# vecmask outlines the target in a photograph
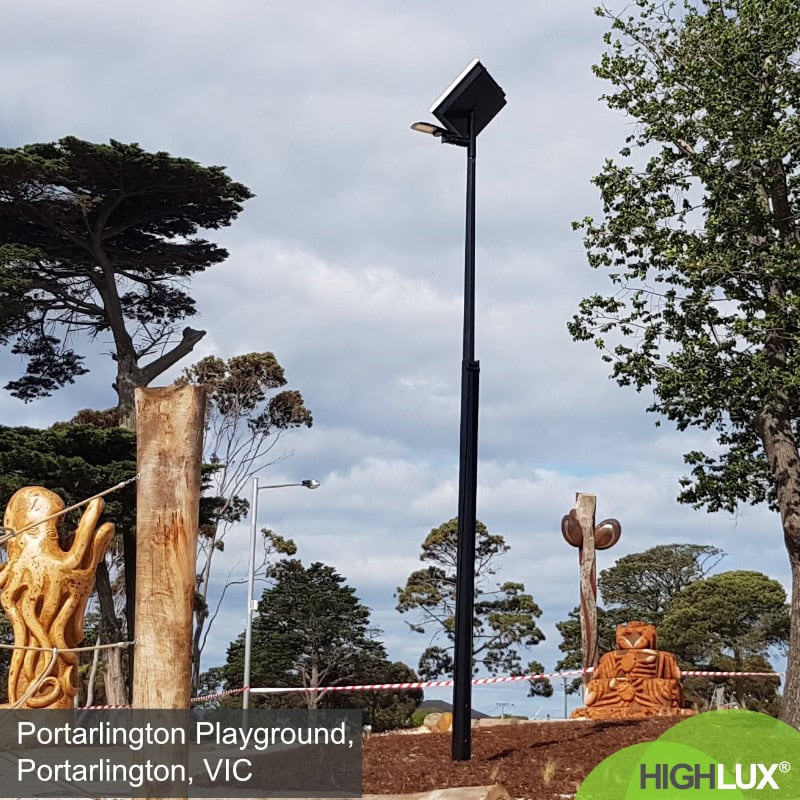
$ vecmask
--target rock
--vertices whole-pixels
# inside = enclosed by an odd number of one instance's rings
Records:
[[[485,728],[483,727],[493,727],[503,725],[516,725],[523,721],[527,722],[528,721],[513,717],[495,718],[488,717],[477,720],[475,727]]]
[[[442,712],[438,721],[437,721],[435,730],[438,732],[448,732],[452,730],[453,717],[451,712]]]
[[[448,712],[432,712],[426,716],[423,722],[424,727],[433,732],[447,732],[452,730],[452,713]]]
[[[437,726],[438,722],[442,715],[442,712],[431,712],[425,716],[423,722],[423,726],[430,730],[434,730]]]

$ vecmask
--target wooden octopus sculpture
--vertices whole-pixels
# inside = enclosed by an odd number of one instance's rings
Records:
[[[94,582],[95,570],[114,533],[114,524],[108,523],[96,527],[105,504],[101,499],[91,500],[83,514],[69,550],[60,546],[56,518],[46,519],[64,509],[64,503],[58,495],[42,487],[27,487],[16,492],[8,503],[4,520],[5,527],[20,532],[7,542],[8,562],[0,567],[0,601],[12,625],[15,645],[9,672],[9,705],[24,708],[72,708],[77,690],[77,654],[63,650],[77,647],[83,638],[85,607]],[[60,650],[53,665],[53,647]],[[27,647],[48,648],[49,650],[22,649]]]
[[[644,622],[636,621],[617,627],[616,638],[618,649],[602,656],[598,667],[588,684],[584,698],[585,706],[573,712],[572,718],[608,719],[613,718],[638,718],[651,715],[676,715],[692,713],[682,709],[683,695],[680,670],[673,655],[667,652],[656,650],[656,628]]]

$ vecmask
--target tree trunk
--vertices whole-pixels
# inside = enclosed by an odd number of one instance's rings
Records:
[[[197,577],[196,600],[195,616],[192,656],[192,693],[195,694],[199,686],[201,671],[201,663],[203,647],[203,635],[210,616],[210,612],[207,604],[212,560],[216,551],[217,537],[219,526],[218,519],[214,524],[213,534],[207,540],[207,554],[202,573]],[[229,502],[226,498],[225,509]],[[227,469],[226,467],[223,471],[223,477]]]
[[[118,396],[118,424],[122,427],[135,431],[136,421],[134,393],[140,381],[140,376],[133,351],[118,355],[126,342],[117,341],[117,356],[118,369],[114,388]],[[129,636],[133,635],[135,614],[136,556],[136,543],[135,530],[128,528],[122,530],[123,548],[123,560],[125,595],[125,614]],[[131,686],[133,685],[135,660],[135,654],[132,649],[128,654],[128,678]],[[121,669],[121,662],[112,669],[112,666],[106,657],[106,683],[109,679],[109,675],[115,673],[117,666]],[[106,685],[107,694],[110,688]],[[118,690],[113,686],[112,691]]]
[[[128,705],[128,697],[124,672],[122,662],[122,652],[120,648],[103,650],[105,662],[104,666],[105,670],[104,683],[107,705]]]
[[[145,388],[148,384],[190,351],[206,332],[186,328],[182,340],[168,352],[143,368],[138,367],[136,356],[129,338],[122,336],[116,340],[117,352],[117,374],[114,387],[118,397],[119,426],[136,431],[135,390],[141,388]],[[126,604],[125,613],[129,631],[133,632],[133,621],[135,617],[136,575],[136,540],[135,531],[131,529],[122,529],[123,542]],[[129,681],[133,686],[134,678],[134,654],[131,650],[128,655]],[[199,678],[199,663],[192,683],[195,689]],[[106,680],[113,671],[109,669],[111,665],[106,664]],[[117,693],[120,687],[112,687],[110,691]]]
[[[787,671],[781,708],[780,719],[800,731],[800,670],[797,665],[800,660],[800,543],[796,532],[791,535],[784,531],[786,545],[789,556],[792,580],[790,613],[791,617],[789,652],[787,662]]]
[[[202,650],[201,645],[202,634],[205,627],[205,621],[208,615],[195,612],[195,627],[192,639],[192,663],[191,684],[192,696],[196,693],[199,687],[201,671],[200,667],[201,663]]]
[[[116,615],[113,596],[113,592],[105,559],[101,559],[96,570],[96,583],[101,614],[101,628],[104,640],[110,643],[120,642],[123,637],[122,627]],[[104,667],[104,673],[103,680],[107,704],[114,705],[125,705],[128,701],[124,672],[122,666],[122,653],[120,648],[102,650],[102,656]]]
[[[307,682],[305,695],[306,703],[308,709],[317,709],[320,697],[318,690],[320,683],[320,677],[318,665],[315,658],[312,658],[312,664],[310,678]]]
[[[135,430],[136,420],[134,398],[134,393],[136,386],[132,380],[130,375],[124,375],[119,372],[114,387],[118,396],[118,403],[119,425],[130,430]]]
[[[800,457],[786,406],[773,410],[765,410],[758,416],[757,425],[775,482],[785,544],[788,552],[792,577],[790,638],[786,677],[781,708],[780,719],[800,731]]]

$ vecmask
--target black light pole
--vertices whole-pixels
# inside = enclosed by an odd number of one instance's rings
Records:
[[[457,761],[471,759],[471,730],[473,650],[474,582],[478,441],[479,383],[480,366],[474,357],[475,276],[475,175],[476,145],[474,113],[469,113],[467,161],[464,312],[461,388],[461,406],[456,591],[452,758]]]
[[[505,94],[476,58],[433,106],[430,110],[445,127],[441,128],[427,123],[414,123],[412,129],[439,137],[445,143],[465,147],[467,152],[466,213],[464,298],[463,340],[461,382],[461,405],[457,551],[452,759],[457,761],[471,759],[471,703],[473,643],[474,587],[479,395],[479,362],[475,360],[474,344],[475,316],[475,207],[476,139],[478,134],[505,104]]]

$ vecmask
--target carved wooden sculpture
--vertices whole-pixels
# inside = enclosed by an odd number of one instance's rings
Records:
[[[65,508],[59,495],[41,487],[28,487],[15,492],[7,507],[3,525],[20,532],[7,542],[8,562],[0,567],[0,599],[13,628],[15,646],[9,672],[9,704],[13,706],[23,700],[21,708],[72,708],[77,690],[77,653],[60,652],[50,673],[29,698],[24,697],[51,665],[53,652],[19,649],[30,646],[46,648],[76,648],[83,638],[85,607],[94,582],[95,569],[114,533],[114,524],[108,523],[96,527],[105,503],[100,499],[91,500],[83,514],[69,550],[60,547],[56,519],[45,519]]]
[[[639,621],[617,626],[616,639],[618,650],[604,654],[587,687],[584,698],[586,706],[573,712],[572,717],[597,719],[620,718],[635,718],[659,714],[663,715],[692,713],[682,709],[683,695],[680,671],[673,654],[656,650],[656,630],[652,625]]]
[[[580,577],[580,617],[584,675],[583,680],[585,686],[589,679],[589,669],[597,667],[599,655],[597,639],[597,612],[596,551],[610,548],[619,540],[621,533],[621,526],[618,520],[612,518],[595,525],[596,496],[577,492],[576,497],[576,507],[561,519],[562,534],[567,542],[578,549]]]

